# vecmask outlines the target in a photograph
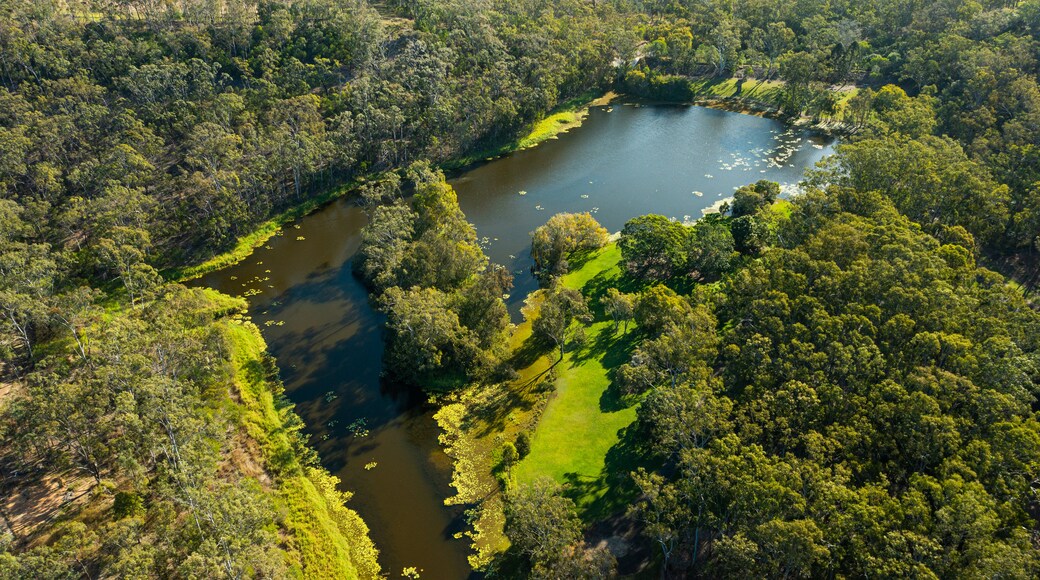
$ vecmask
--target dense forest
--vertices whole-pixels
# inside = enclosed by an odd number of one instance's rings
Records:
[[[832,118],[845,135],[836,155],[808,176],[806,194],[788,203],[765,181],[743,187],[724,211],[689,227],[656,215],[634,218],[614,245],[590,215],[560,215],[534,233],[533,253],[544,290],[529,330],[554,363],[587,348],[592,327],[627,337],[624,360],[609,370],[616,397],[638,404],[638,419],[625,433],[626,452],[639,457],[611,481],[631,509],[612,514],[635,523],[663,575],[796,577],[800,576],[1036,577],[1040,431],[1035,415],[1040,369],[1040,318],[1024,292],[1040,278],[1040,2],[742,0],[694,2],[544,0],[216,1],[0,0],[0,333],[0,577],[372,577],[380,572],[367,530],[309,447],[256,328],[243,315],[244,301],[177,285],[177,272],[228,250],[274,215],[351,190],[370,218],[355,269],[387,316],[387,371],[398,379],[443,392],[507,383],[516,374],[503,295],[513,284],[508,272],[489,263],[442,172],[507,147],[548,114],[611,89],[644,99],[686,102],[712,96],[714,86],[744,80],[775,80],[778,91],[759,104],[788,121]],[[488,570],[551,577],[605,576],[627,566],[601,547],[576,490],[551,481],[522,486],[503,476],[503,521],[512,546]],[[606,248],[619,251],[618,273],[607,286],[568,285],[566,275]],[[534,430],[495,451],[507,469],[530,453]]]

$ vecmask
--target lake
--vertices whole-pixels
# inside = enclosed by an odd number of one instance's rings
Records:
[[[250,312],[278,361],[289,398],[294,401],[324,465],[355,495],[349,503],[368,523],[385,571],[394,577],[406,566],[417,566],[426,578],[464,578],[471,574],[467,561],[468,541],[454,537],[466,529],[462,509],[442,505],[450,494],[451,462],[437,444],[438,429],[422,393],[380,380],[383,316],[371,309],[365,290],[352,275],[350,262],[358,247],[365,217],[351,199],[341,199],[291,225],[241,263],[192,282],[249,298]],[[539,146],[479,165],[450,180],[489,257],[513,270],[517,281],[508,302],[515,318],[525,295],[538,286],[530,272],[529,233],[557,212],[589,211],[610,231],[618,231],[629,218],[655,212],[680,220],[694,220],[732,195],[737,186],[763,179],[778,181],[789,191],[806,169],[832,151],[832,143],[768,119],[691,106],[614,105],[592,109],[583,126]]]

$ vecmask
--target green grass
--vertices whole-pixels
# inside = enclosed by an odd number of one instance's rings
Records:
[[[579,125],[582,119],[583,115],[576,111],[562,111],[549,116],[535,124],[528,135],[517,141],[517,148],[522,149],[536,145],[564,131]]]
[[[726,78],[724,79],[705,79],[692,82],[691,86],[696,96],[703,98],[739,98],[771,104],[777,104],[784,84],[782,81],[749,79],[741,80],[734,78]]]
[[[632,468],[632,460],[619,448],[624,430],[636,419],[636,401],[627,401],[617,396],[612,386],[611,370],[629,359],[635,333],[631,327],[628,333],[614,332],[612,322],[604,317],[595,302],[601,290],[612,285],[621,277],[619,249],[613,244],[590,255],[579,268],[563,278],[563,284],[586,292],[597,318],[586,329],[586,341],[582,346],[569,352],[557,367],[556,391],[541,417],[533,437],[530,454],[514,468],[512,475],[515,482],[525,484],[546,476],[567,485],[568,493],[576,502],[587,520],[595,520],[623,509],[627,495],[616,485]]]
[[[559,105],[545,118],[534,123],[525,135],[512,141],[485,149],[446,163],[442,167],[448,170],[459,169],[480,161],[489,160],[519,150],[532,147],[580,125],[586,114],[591,103],[596,100],[599,93],[589,92],[569,100]]]

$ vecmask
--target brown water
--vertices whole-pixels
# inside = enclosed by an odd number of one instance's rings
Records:
[[[467,541],[453,536],[465,529],[461,508],[445,508],[451,464],[438,445],[432,410],[420,393],[381,381],[383,316],[371,309],[365,290],[351,274],[350,261],[358,247],[364,216],[350,200],[340,200],[299,221],[238,265],[213,273],[196,282],[235,295],[248,295],[253,320],[259,324],[273,354],[277,357],[285,385],[325,466],[355,495],[349,505],[358,511],[370,527],[384,569],[394,578],[408,565],[422,569],[424,578],[457,579],[469,576]],[[734,187],[763,178],[793,184],[805,169],[831,150],[828,143],[813,141],[771,120],[694,107],[615,107],[594,109],[583,126],[555,140],[483,165],[452,180],[467,218],[474,223],[490,257],[516,271],[517,284],[509,300],[513,312],[535,283],[529,272],[529,232],[559,211],[591,211],[609,230],[618,230],[629,217],[658,212],[679,219],[700,217],[702,210],[731,195]]]

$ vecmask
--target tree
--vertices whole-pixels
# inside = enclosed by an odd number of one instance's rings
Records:
[[[687,267],[701,279],[707,281],[716,280],[731,269],[735,248],[735,241],[730,229],[726,224],[711,220],[701,219],[691,230],[687,261]]]
[[[290,171],[294,194],[298,199],[303,191],[305,177],[325,169],[330,161],[332,147],[326,134],[325,122],[319,110],[320,101],[316,95],[304,95],[276,102],[271,112],[270,124],[273,130],[270,137],[272,161]]]
[[[654,541],[660,549],[663,561],[661,565],[662,577],[667,575],[671,556],[678,546],[689,516],[685,511],[689,508],[680,496],[677,488],[660,475],[655,473],[648,473],[644,468],[640,468],[632,474],[632,478],[640,493],[640,500],[630,508],[630,512],[635,514],[644,522],[643,533]]]
[[[573,252],[598,249],[607,243],[609,236],[607,231],[588,212],[577,214],[565,213],[557,214],[550,218],[547,223],[532,232],[532,257],[535,263],[535,272],[544,282],[568,271],[567,256]]]
[[[581,544],[581,522],[577,515],[574,503],[561,495],[561,488],[549,478],[542,478],[529,485],[518,486],[505,498],[506,532],[515,549],[528,559],[538,576],[550,576],[551,570],[567,560],[566,555]]]
[[[820,66],[816,58],[812,54],[802,51],[789,53],[781,57],[779,64],[779,75],[785,82],[781,97],[782,106],[786,114],[790,116],[797,116],[810,107],[812,102],[817,96],[817,91],[813,83],[816,79]]]
[[[361,245],[352,264],[354,270],[369,286],[378,291],[399,284],[400,270],[415,230],[415,215],[408,207],[401,203],[374,207],[371,211],[369,222],[361,231]]]
[[[734,200],[731,205],[731,214],[733,218],[757,214],[760,210],[773,204],[780,193],[780,187],[778,183],[761,180],[753,184],[740,187],[734,194]]]
[[[111,229],[110,236],[100,240],[98,247],[102,258],[122,283],[132,305],[137,305],[148,293],[156,288],[161,282],[160,276],[145,260],[146,256],[145,252],[150,246],[150,239],[146,231],[135,228],[118,226]]]
[[[651,390],[638,410],[639,423],[648,429],[652,450],[665,458],[676,457],[693,449],[703,448],[715,438],[723,436],[733,429],[732,416],[734,401],[716,392],[721,387],[715,381],[702,379],[673,385],[664,385]]]
[[[696,375],[708,375],[707,367],[716,356],[717,338],[715,334],[715,318],[702,306],[698,306],[680,318],[665,321],[657,334],[637,347],[630,362],[623,365],[617,370],[617,381],[630,392],[640,392],[666,382],[674,386],[681,381],[690,379]]]
[[[539,314],[532,324],[532,329],[535,336],[551,341],[559,350],[559,361],[563,361],[566,343],[574,334],[571,329],[575,322],[591,322],[592,316],[584,297],[579,291],[564,287],[561,283],[556,283],[546,291],[540,307]]]
[[[635,297],[630,294],[626,294],[621,292],[615,288],[608,288],[606,292],[601,298],[601,302],[605,312],[614,320],[614,332],[618,332],[617,331],[622,322],[624,326],[623,331],[627,333],[627,328],[628,322],[634,317],[635,301]]]
[[[634,314],[635,320],[643,332],[652,337],[658,335],[670,326],[687,326],[694,312],[693,308],[688,301],[663,284],[657,284],[642,292],[637,298]]]
[[[668,279],[674,273],[683,269],[686,259],[685,246],[688,235],[685,226],[659,215],[648,215],[634,218],[625,224],[618,242],[627,271],[638,277],[659,280]]]
[[[744,254],[757,255],[768,245],[769,235],[769,229],[762,220],[756,216],[750,214],[731,220],[731,230],[736,250]]]
[[[488,358],[477,342],[471,331],[462,325],[451,305],[452,297],[438,289],[413,287],[410,291],[391,286],[381,297],[382,308],[387,312],[388,343],[386,365],[396,376],[412,384],[419,384],[434,373],[446,374],[459,373],[470,375],[488,364]]]
[[[505,345],[505,335],[510,323],[509,313],[503,301],[503,296],[508,293],[513,283],[512,275],[503,267],[493,263],[459,291],[456,309],[461,323],[476,334],[482,347],[492,352]]]

